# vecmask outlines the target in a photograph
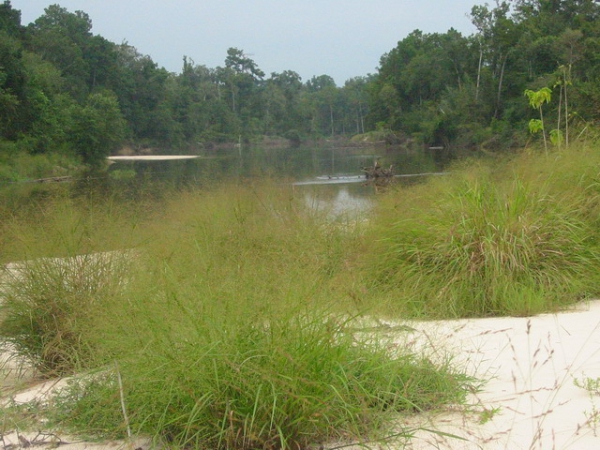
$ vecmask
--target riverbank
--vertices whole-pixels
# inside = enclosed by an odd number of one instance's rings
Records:
[[[381,323],[377,331],[394,337],[397,344],[418,347],[431,345],[443,355],[448,351],[455,355],[456,363],[481,380],[487,380],[478,391],[471,394],[465,408],[402,417],[403,426],[418,429],[406,448],[416,450],[433,448],[446,449],[563,449],[591,449],[600,446],[598,434],[600,397],[597,391],[585,390],[600,378],[600,300],[583,304],[571,311],[525,318],[513,317],[404,323],[401,332],[396,323]],[[137,437],[131,440],[96,442],[62,434],[60,430],[24,430],[11,425],[4,420],[3,438],[5,449],[33,446],[43,449],[61,447],[69,450],[130,448],[145,449],[153,447],[149,440]],[[5,378],[9,368],[13,375],[13,387],[4,389],[2,399],[4,405],[34,404],[46,401],[49,394],[67,385],[67,378],[36,382],[32,371],[4,353],[2,373]],[[333,448],[340,444],[332,443],[321,448]],[[390,448],[402,448],[399,444],[392,444]],[[365,447],[352,446],[347,448],[354,450]],[[406,324],[413,330],[407,334]]]

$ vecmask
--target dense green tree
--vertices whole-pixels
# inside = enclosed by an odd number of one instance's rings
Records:
[[[426,142],[433,143],[437,140],[442,126],[446,119],[446,114],[438,107],[450,89],[463,89],[472,82],[472,74],[476,73],[477,59],[471,48],[471,41],[463,36],[455,30],[451,29],[445,34],[425,34],[417,30],[398,43],[396,47],[381,58],[379,73],[369,88],[370,96],[370,111],[369,122],[371,126],[387,126],[405,133],[416,135]]]
[[[97,92],[89,95],[84,105],[72,104],[68,139],[78,155],[82,157],[84,162],[93,167],[101,167],[108,156],[121,145],[124,137],[125,123],[121,114],[116,96],[110,92]]]
[[[336,129],[336,120],[340,119],[337,115],[336,104],[338,101],[338,90],[333,78],[327,75],[321,75],[319,76],[314,76],[306,82],[306,86],[307,92],[304,100],[310,115],[310,131],[312,135],[334,136]]]
[[[238,48],[228,48],[223,67],[209,68],[184,57],[181,73],[172,74],[125,42],[118,45],[92,33],[92,20],[82,11],[71,12],[57,5],[50,5],[41,17],[23,28],[19,12],[6,0],[0,4],[0,138],[30,152],[71,152],[94,166],[125,140],[135,146],[155,146],[166,149],[210,147],[210,143],[247,141],[259,135],[285,136],[297,143],[303,138],[328,138],[383,129],[412,137],[426,145],[510,146],[526,138],[527,124],[537,117],[524,98],[523,91],[552,90],[551,101],[544,107],[544,120],[550,136],[557,142],[567,143],[574,128],[587,126],[600,118],[600,2],[589,0],[500,0],[472,8],[470,16],[477,32],[467,37],[455,30],[428,34],[416,29],[381,57],[377,74],[352,78],[339,88],[329,75],[314,76],[304,83],[295,71],[272,73],[268,78],[251,57]]]
[[[7,33],[5,34],[14,38],[21,38],[24,30],[21,24],[21,15],[20,11],[14,9],[11,4],[9,0],[4,0],[2,4],[0,4],[0,31]]]
[[[166,83],[171,75],[164,68],[160,68],[149,56],[140,54],[137,49],[126,43],[123,43],[116,48],[119,72],[118,78],[112,91],[116,93],[123,116],[126,120],[132,139],[142,145],[150,145],[154,144],[165,145],[170,145],[169,134],[163,125],[164,109],[158,110],[165,98],[166,92]]]
[[[23,56],[23,62],[27,80],[26,91],[28,100],[27,105],[29,110],[31,127],[27,141],[30,152],[41,153],[56,151],[63,152],[68,152],[66,145],[68,129],[70,122],[70,117],[68,113],[75,102],[73,98],[65,93],[64,85],[65,81],[60,72],[54,65],[34,53],[25,52]]]
[[[55,4],[45,8],[45,14],[40,17],[33,23],[28,26],[29,43],[30,49],[52,63],[60,70],[67,81],[66,87],[77,100],[84,100],[89,90],[88,81],[90,77],[90,68],[86,56],[87,47],[92,36],[92,22],[88,15],[81,11],[70,13],[67,9]]]
[[[236,48],[228,48],[224,68],[219,68],[219,77],[228,93],[231,106],[231,110],[236,117],[238,122],[237,127],[240,134],[249,132],[249,126],[258,106],[257,95],[258,82],[265,76],[264,72],[258,68],[257,64],[241,50]]]
[[[270,77],[265,83],[264,92],[265,115],[264,113],[265,131],[266,134],[277,134],[282,136],[286,135],[292,131],[297,134],[305,129],[305,119],[302,114],[301,105],[301,97],[303,89],[302,79],[296,72],[287,70],[281,73],[272,73]]]
[[[7,139],[15,139],[19,133],[25,132],[28,128],[30,119],[28,111],[24,105],[26,101],[25,94],[25,85],[26,81],[22,58],[22,49],[19,41],[11,36],[4,30],[0,30],[0,135]]]

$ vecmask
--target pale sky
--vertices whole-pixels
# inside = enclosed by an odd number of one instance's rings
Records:
[[[242,50],[269,76],[272,72],[295,71],[306,81],[312,77],[325,74],[333,77],[339,86],[352,77],[376,73],[380,57],[394,48],[400,40],[416,29],[429,33],[445,33],[452,27],[467,36],[476,32],[468,17],[472,6],[485,4],[484,0],[253,0],[10,0],[13,8],[22,11],[22,24],[27,25],[42,15],[48,5],[57,3],[71,12],[81,10],[89,15],[93,24],[92,32],[118,44],[125,41],[169,71],[180,73],[184,54],[197,64],[213,68],[224,65],[227,49],[232,46]]]

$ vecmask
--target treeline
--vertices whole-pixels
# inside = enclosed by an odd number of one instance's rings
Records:
[[[370,133],[391,143],[411,139],[422,144],[496,149],[521,144],[529,137],[528,125],[550,137],[550,130],[555,142],[565,141],[570,134],[600,118],[600,6],[593,0],[512,0],[472,7],[471,18],[478,31],[470,37],[453,30],[429,35],[415,30],[382,58],[376,74],[349,79],[341,88],[326,74],[304,81],[293,70],[267,75],[241,49],[229,48],[222,67],[209,68],[183,56],[181,73],[171,73],[127,43],[115,44],[92,32],[92,19],[82,11],[72,13],[56,4],[47,7],[44,14],[28,26],[21,25],[21,14],[6,0],[0,6],[0,152],[16,151],[73,154],[92,166],[123,145],[191,151],[221,143],[247,141],[263,136],[277,136],[298,144],[303,140]],[[523,96],[526,89],[534,93],[546,88],[540,105]]]
[[[324,75],[303,82],[296,72],[286,71],[268,76],[241,49],[228,49],[223,67],[208,68],[184,57],[181,74],[170,73],[127,43],[115,44],[92,32],[92,21],[86,13],[79,11],[73,13],[57,5],[48,6],[43,15],[27,26],[22,26],[20,11],[13,9],[10,2],[5,0],[0,9],[0,148],[16,147],[35,153],[58,152],[74,152],[90,164],[98,163],[110,152],[125,144],[135,147],[159,147],[163,150],[195,149],[216,143],[246,141],[261,135],[284,137],[297,144],[304,138],[364,133],[367,100],[365,90],[367,79],[358,77],[338,88],[331,77]]]
[[[426,34],[415,31],[398,43],[396,47],[382,57],[378,74],[369,85],[370,101],[369,124],[384,127],[416,137],[431,145],[453,145],[461,147],[485,147],[491,149],[522,145],[532,132],[539,131],[538,138],[551,135],[556,145],[567,141],[570,131],[582,130],[600,118],[600,6],[598,0],[522,0],[496,1],[494,6],[473,6],[470,17],[477,30],[473,36],[465,37],[453,29],[444,34]]]

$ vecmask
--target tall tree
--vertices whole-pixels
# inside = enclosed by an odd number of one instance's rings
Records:
[[[24,29],[21,24],[21,12],[13,8],[9,0],[4,0],[0,5],[0,31],[4,31],[8,36],[15,38],[21,38]]]
[[[68,80],[67,87],[72,95],[82,102],[89,91],[88,81],[91,77],[89,64],[86,58],[86,51],[92,36],[92,22],[88,15],[81,11],[70,13],[67,9],[55,4],[45,8],[45,14],[40,17],[32,24],[28,28],[30,46],[33,51],[39,54],[45,59],[51,62],[62,71],[64,77]]]
[[[254,120],[258,111],[262,110],[259,105],[260,101],[258,97],[258,89],[264,76],[264,72],[258,68],[257,64],[241,50],[236,48],[228,48],[224,68],[218,68],[219,77],[228,93],[231,104],[231,109],[238,122],[238,135],[246,134],[254,134],[257,130],[253,129]]]

